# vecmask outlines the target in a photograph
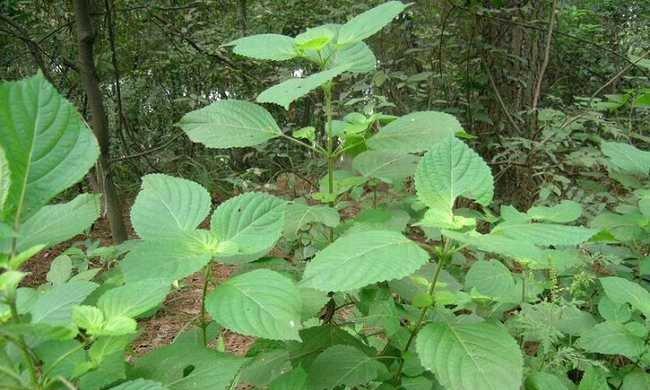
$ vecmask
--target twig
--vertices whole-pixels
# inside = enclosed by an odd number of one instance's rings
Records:
[[[167,147],[173,143],[177,139],[185,133],[179,133],[172,138],[161,145],[150,149],[129,155],[113,159],[108,162],[111,164],[134,158],[141,157],[155,152],[163,149]]]
[[[546,45],[545,49],[543,62],[541,66],[535,89],[532,104],[532,108],[533,114],[537,119],[537,109],[539,101],[543,79],[544,79],[544,75],[549,62],[552,39],[553,30],[555,22],[555,14],[557,11],[557,0],[553,0],[551,12],[548,25],[549,25],[546,40]]]
[[[486,70],[486,74],[487,74],[492,88],[503,111],[511,125],[517,130],[518,134],[522,134],[520,127],[516,123],[510,114],[502,98],[494,81],[492,74],[486,61],[483,58],[482,61]]]

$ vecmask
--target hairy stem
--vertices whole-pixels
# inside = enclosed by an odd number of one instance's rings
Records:
[[[334,193],[334,171],[336,155],[335,151],[333,149],[334,140],[332,132],[332,118],[333,114],[332,101],[332,92],[333,82],[329,82],[323,86],[323,90],[325,99],[326,121],[326,126],[325,124],[327,141],[326,150],[328,177],[328,193],[332,196]],[[329,236],[329,241],[334,242],[334,231],[332,227]],[[330,206],[334,206],[334,200],[330,200]]]
[[[412,331],[402,352],[399,366],[394,378],[396,383],[399,384],[401,380],[401,374],[405,363],[404,354],[407,353],[410,347],[425,321],[426,315],[429,309],[435,305],[435,300],[432,305],[423,307],[421,310],[419,317]],[[436,285],[440,275],[441,271],[448,259],[446,252],[440,256],[439,261],[435,270],[431,284],[428,293],[434,299]]]
[[[210,263],[205,266],[204,273],[204,281],[202,290],[201,309],[201,319],[202,339],[203,345],[207,347],[208,342],[207,337],[207,328],[208,324],[207,320],[206,311],[205,301],[206,301],[207,290],[211,274]]]

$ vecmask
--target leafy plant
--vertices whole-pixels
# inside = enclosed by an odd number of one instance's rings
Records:
[[[650,274],[647,253],[649,223],[646,152],[625,143],[601,143],[611,175],[629,188],[632,195],[612,213],[601,214],[584,227],[582,204],[567,200],[523,210],[494,202],[494,178],[488,165],[463,139],[470,138],[451,114],[433,111],[416,112],[395,118],[376,113],[339,115],[334,103],[339,79],[373,71],[377,60],[365,41],[408,7],[399,1],[389,1],[340,24],[314,27],[295,37],[273,34],[254,35],[231,42],[234,53],[258,60],[300,60],[317,67],[319,72],[285,81],[258,94],[257,103],[272,103],[288,109],[294,101],[320,89],[325,107],[324,128],[282,129],[264,106],[240,100],[223,99],[185,115],[178,124],[191,140],[216,149],[256,146],[278,137],[305,148],[326,161],[328,172],[319,182],[319,191],[304,198],[288,200],[262,192],[247,192],[213,207],[210,193],[197,182],[162,174],[147,174],[131,210],[131,221],[139,239],[111,253],[129,252],[101,275],[77,268],[66,254],[52,262],[47,284],[38,289],[19,286],[25,274],[18,269],[37,252],[83,231],[98,217],[97,198],[84,193],[67,204],[47,205],[48,201],[84,176],[98,155],[93,136],[78,115],[41,75],[0,87],[0,183],[2,272],[0,286],[3,301],[0,331],[0,386],[24,389],[226,389],[243,383],[271,389],[488,389],[609,388],[610,384],[628,390],[647,384],[649,294],[644,276]],[[204,273],[200,315],[171,343],[127,364],[124,356],[137,331],[137,320],[153,314],[182,279],[197,272]],[[247,357],[239,357],[213,346],[222,328],[257,339]],[[213,263],[238,265],[238,274],[221,283],[211,281]],[[351,169],[336,167],[343,154],[353,158]],[[273,257],[276,246],[294,252],[294,256]],[[83,207],[85,199],[95,199],[93,210]]]

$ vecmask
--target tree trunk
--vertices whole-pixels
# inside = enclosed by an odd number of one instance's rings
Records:
[[[110,141],[108,123],[94,61],[93,46],[95,37],[91,22],[89,7],[89,0],[74,0],[74,10],[78,34],[79,48],[79,68],[82,82],[87,98],[91,119],[91,127],[98,141],[100,149],[100,156],[96,170],[97,182],[104,196],[105,211],[109,222],[114,243],[119,244],[127,239],[126,228],[122,216],[119,197],[113,183],[108,165]]]

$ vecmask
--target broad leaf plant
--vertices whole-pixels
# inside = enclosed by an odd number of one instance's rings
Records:
[[[624,144],[602,143],[612,174],[636,176],[633,198],[614,213],[600,214],[589,227],[579,226],[583,207],[572,200],[522,211],[494,202],[494,178],[486,162],[468,146],[461,124],[450,114],[432,111],[416,112],[399,117],[381,114],[342,113],[334,106],[339,78],[374,72],[377,61],[365,40],[382,29],[408,7],[399,1],[389,1],[345,22],[314,27],[294,37],[275,34],[252,35],[229,43],[234,53],[257,60],[305,62],[304,69],[318,68],[316,73],[287,80],[260,92],[255,103],[225,98],[186,114],[177,124],[193,142],[220,149],[256,146],[278,137],[300,145],[325,162],[328,168],[318,191],[302,199],[287,199],[261,192],[244,193],[213,207],[211,195],[198,183],[162,174],[147,174],[131,210],[131,221],[138,238],[118,249],[126,255],[106,270],[86,269],[62,255],[53,262],[45,285],[25,287],[23,264],[40,251],[86,231],[99,216],[101,199],[97,194],[81,194],[66,202],[57,201],[93,167],[99,153],[95,137],[75,109],[41,75],[0,85],[0,356],[0,387],[8,389],[110,389],[131,390],[232,389],[243,383],[270,389],[442,389],[457,390],[578,389],[648,388],[650,292],[637,276],[650,274],[650,258],[638,258],[640,272],[620,265],[620,273],[600,278],[588,299],[559,279],[590,261],[589,253],[604,248],[647,244],[650,220],[649,154]],[[153,315],[184,278],[199,271],[205,275],[200,315],[169,345],[127,362],[129,347],[139,331],[137,320]],[[281,129],[267,108],[274,104],[286,109],[295,101],[314,92],[323,95],[324,128]],[[220,348],[221,328],[257,339],[247,357],[236,356]],[[271,255],[280,241],[285,246],[308,241],[312,252],[292,262]],[[583,375],[577,386],[558,373],[558,355],[563,353]],[[220,284],[210,280],[213,263],[237,265],[238,273]],[[362,210],[352,218],[342,219],[340,212],[353,192]],[[343,155],[353,157],[350,169],[336,169]],[[376,187],[381,184],[388,189],[377,199]]]

